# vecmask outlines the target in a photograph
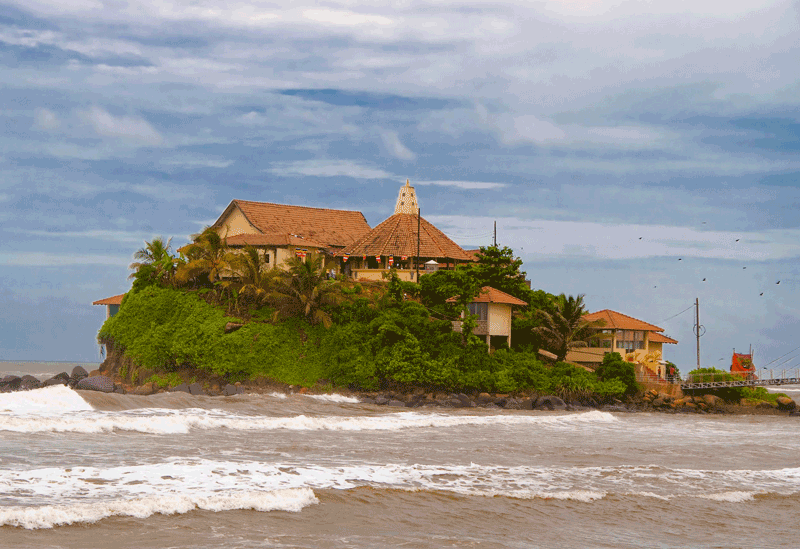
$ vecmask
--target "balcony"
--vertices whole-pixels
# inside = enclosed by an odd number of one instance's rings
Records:
[[[477,324],[474,330],[473,329],[473,334],[478,335],[489,335],[489,324],[488,320],[479,320],[475,322]],[[461,333],[463,321],[453,321],[453,331]]]

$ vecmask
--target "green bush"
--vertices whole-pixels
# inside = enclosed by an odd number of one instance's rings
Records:
[[[633,364],[623,360],[618,352],[604,354],[602,363],[597,369],[595,373],[600,381],[608,382],[619,381],[624,387],[623,393],[631,395],[638,391],[638,385],[636,381],[636,377],[635,368]]]

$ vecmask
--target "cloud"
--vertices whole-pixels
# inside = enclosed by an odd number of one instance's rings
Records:
[[[79,113],[82,120],[92,126],[95,132],[100,136],[116,138],[126,142],[134,143],[145,146],[157,146],[162,144],[164,139],[147,121],[141,118],[130,116],[115,116],[98,106],[94,106],[89,109]]]
[[[431,221],[456,241],[468,242],[478,227],[491,227],[496,219],[501,242],[533,258],[573,258],[615,260],[625,260],[663,257],[712,259],[746,261],[762,261],[800,258],[800,229],[781,229],[743,232],[721,231],[705,231],[684,227],[659,225],[617,224],[574,221],[528,220],[508,217],[500,218],[465,216],[430,216]]]
[[[99,230],[69,231],[54,231],[36,230],[10,229],[9,232],[32,236],[50,238],[55,238],[78,239],[84,241],[89,239],[124,243],[140,243],[151,236],[121,231]]]
[[[507,187],[508,185],[504,183],[485,182],[465,181],[458,181],[444,180],[430,181],[420,180],[414,182],[414,185],[427,186],[425,185],[452,187],[468,190],[497,189]]]
[[[187,157],[167,159],[162,160],[162,164],[169,166],[175,166],[189,169],[206,168],[211,168],[222,169],[227,168],[233,164],[233,160],[226,160],[217,158],[205,157],[195,157],[187,156]]]
[[[302,12],[303,17],[312,21],[333,25],[342,26],[370,26],[374,25],[387,26],[393,23],[392,19],[379,15],[372,15],[340,10],[326,10],[315,9],[311,10],[306,10]]]
[[[287,177],[301,176],[324,177],[338,177],[343,176],[358,179],[391,179],[396,177],[383,170],[348,160],[331,160],[321,159],[290,162],[275,162],[269,171],[276,175]]]
[[[96,265],[121,267],[130,263],[130,258],[121,256],[73,253],[59,254],[32,251],[30,252],[0,252],[0,263],[7,266],[20,267],[52,267]]]
[[[34,120],[35,126],[39,129],[51,131],[59,128],[61,124],[59,119],[55,113],[45,108],[37,108],[34,112]]]
[[[380,136],[383,143],[390,155],[401,160],[415,160],[417,155],[407,148],[400,140],[396,132],[385,130],[380,130]]]

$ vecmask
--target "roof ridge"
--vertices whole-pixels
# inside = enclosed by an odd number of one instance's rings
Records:
[[[609,309],[605,309],[591,313],[586,314],[595,315],[605,313],[613,326],[615,325],[614,320],[612,314],[642,323],[655,328],[654,330],[646,330],[649,331],[663,332],[664,329],[656,325],[617,311]]]
[[[232,202],[241,203],[261,205],[281,206],[282,207],[299,208],[326,211],[330,211],[347,212],[360,214],[363,216],[362,212],[358,210],[335,208],[329,208],[297,205],[258,201],[238,199],[233,199]]]

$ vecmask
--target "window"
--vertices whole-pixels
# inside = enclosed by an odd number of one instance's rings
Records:
[[[471,315],[477,315],[479,321],[486,321],[488,318],[488,303],[474,302],[468,304],[468,310]]]
[[[643,349],[645,348],[644,335],[644,331],[624,330],[617,330],[616,335],[616,349],[624,349],[628,351]]]
[[[606,337],[601,337],[599,336],[590,338],[588,344],[589,342],[589,347],[602,348],[612,348],[612,338],[613,330],[604,329],[596,331],[599,334],[604,334]]]

